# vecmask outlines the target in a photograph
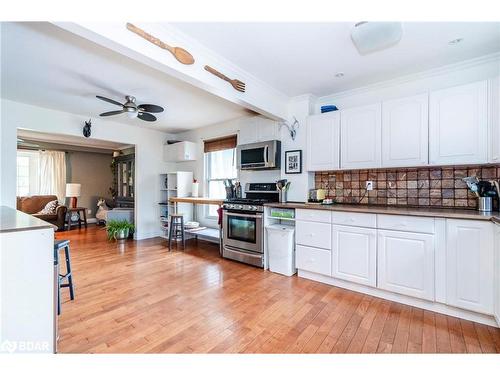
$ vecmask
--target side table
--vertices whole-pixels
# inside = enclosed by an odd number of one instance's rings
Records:
[[[67,209],[68,215],[68,220],[67,222],[68,230],[70,230],[72,225],[76,225],[76,223],[78,223],[79,228],[81,228],[82,222],[85,226],[86,229],[88,227],[87,226],[86,208],[82,207],[77,207],[73,208],[69,208]],[[76,213],[74,212],[78,213],[79,217],[78,222],[73,222],[71,220],[72,213]]]

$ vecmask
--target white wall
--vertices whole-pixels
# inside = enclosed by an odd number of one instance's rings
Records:
[[[166,172],[168,168],[172,169],[174,165],[163,162],[163,144],[166,139],[175,139],[174,135],[137,126],[137,127],[121,123],[97,118],[92,120],[92,138],[128,144],[135,144],[136,148],[136,227],[136,238],[140,239],[152,237],[161,234],[158,217],[159,213],[158,201],[159,197],[159,174]],[[1,104],[1,141],[0,145],[1,163],[0,183],[2,187],[0,199],[0,204],[15,208],[16,202],[16,149],[17,127],[41,132],[61,134],[83,137],[82,130],[84,122],[89,117],[39,107],[2,99]]]
[[[307,137],[306,126],[307,116],[313,113],[315,100],[315,97],[311,95],[304,95],[292,98],[289,104],[288,114],[288,122],[292,125],[294,116],[299,123],[295,139],[293,141],[288,130],[284,125],[281,129],[282,151],[282,164],[281,177],[290,181],[290,189],[287,196],[288,201],[304,202],[307,201],[308,191],[312,187],[314,180],[314,175],[307,172],[306,166],[307,152],[306,153]],[[302,150],[302,174],[285,174],[285,151]]]
[[[177,163],[176,167],[178,171],[189,171],[193,172],[194,178],[198,180],[200,184],[200,195],[207,195],[205,180],[203,142],[204,140],[211,139],[234,134],[239,134],[240,129],[245,126],[253,126],[253,117],[246,117],[238,119],[216,124],[209,126],[185,132],[176,134],[177,139],[187,141],[195,142],[197,145],[197,160],[195,161]],[[280,170],[269,170],[267,171],[239,171],[238,177],[244,189],[244,183],[253,182],[274,182],[280,178]],[[216,220],[207,220],[204,216],[204,206],[199,206],[197,212],[197,219],[202,225],[216,227]]]

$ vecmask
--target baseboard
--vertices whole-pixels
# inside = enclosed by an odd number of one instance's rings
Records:
[[[311,272],[302,270],[298,270],[298,276],[315,281],[365,294],[419,308],[447,315],[495,327],[500,327],[494,317],[457,308],[436,302],[428,301],[391,292],[371,287],[337,279]]]

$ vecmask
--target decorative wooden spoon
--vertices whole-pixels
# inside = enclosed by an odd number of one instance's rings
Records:
[[[180,47],[173,47],[169,45],[164,42],[141,29],[130,23],[126,24],[127,29],[135,33],[143,38],[159,47],[168,51],[181,63],[186,65],[190,65],[194,63],[194,58],[189,52],[184,49]]]
[[[231,79],[226,76],[215,69],[205,64],[204,69],[218,77],[228,82],[232,85],[234,89],[241,92],[245,92],[245,83],[236,79]]]

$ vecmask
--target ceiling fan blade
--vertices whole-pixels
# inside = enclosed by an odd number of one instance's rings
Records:
[[[161,106],[150,104],[142,104],[138,106],[138,110],[139,109],[146,112],[155,113],[159,113],[164,111],[164,110]]]
[[[156,117],[153,115],[149,113],[143,112],[139,112],[138,114],[138,118],[145,121],[152,122],[156,121]]]
[[[102,96],[97,95],[95,96],[99,99],[107,102],[113,104],[123,107],[123,104],[116,101],[112,99],[107,98]]]
[[[117,115],[126,112],[122,110],[117,110],[119,111],[113,111],[102,113],[99,115],[102,117]]]

